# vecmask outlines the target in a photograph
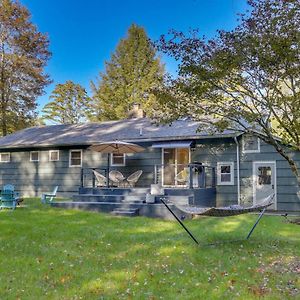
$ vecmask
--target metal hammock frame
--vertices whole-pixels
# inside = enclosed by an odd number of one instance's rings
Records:
[[[198,215],[214,217],[226,217],[238,215],[252,212],[261,211],[256,221],[250,230],[246,238],[247,241],[251,236],[254,230],[263,216],[266,210],[269,206],[273,204],[273,200],[275,196],[274,193],[263,200],[260,205],[256,205],[249,207],[244,208],[239,206],[233,206],[217,208],[215,207],[208,208],[204,208],[189,206],[179,206],[173,203],[174,206],[185,213],[193,215]],[[162,197],[160,200],[177,221],[193,240],[197,245],[200,245],[199,241],[195,237],[192,233],[183,223],[167,203],[166,198]]]

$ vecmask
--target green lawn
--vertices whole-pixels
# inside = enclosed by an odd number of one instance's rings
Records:
[[[134,218],[122,218],[98,213],[56,209],[41,205],[37,199],[25,199],[27,207],[19,208],[15,211],[0,211],[1,236],[0,249],[1,253],[0,266],[0,299],[154,299],[256,299],[260,297],[267,299],[300,299],[300,226],[283,222],[283,217],[265,216],[249,241],[210,246],[196,246],[175,222],[140,217]],[[257,216],[251,215],[244,215],[225,219],[204,218],[187,222],[197,236],[205,242],[220,240],[238,239],[244,237]]]

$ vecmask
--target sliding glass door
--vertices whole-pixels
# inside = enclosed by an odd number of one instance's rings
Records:
[[[188,166],[190,158],[190,152],[189,148],[166,148],[162,150],[163,162],[163,171],[162,182],[163,186],[177,187],[178,186],[186,186],[188,183]]]

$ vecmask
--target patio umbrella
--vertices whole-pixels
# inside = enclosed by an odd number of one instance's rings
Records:
[[[115,153],[119,154],[130,153],[136,153],[141,152],[145,150],[146,149],[136,144],[120,141],[113,141],[111,142],[105,142],[93,145],[89,147],[90,150],[99,152],[104,153]]]
[[[102,153],[106,153],[108,154],[108,158],[107,169],[108,169],[107,174],[107,185],[109,188],[109,180],[110,160],[110,154],[119,154],[132,153],[136,153],[141,152],[145,150],[145,148],[133,143],[131,143],[115,140],[117,141],[105,142],[93,145],[88,148],[89,150],[98,152]]]

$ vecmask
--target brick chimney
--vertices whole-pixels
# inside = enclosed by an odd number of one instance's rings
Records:
[[[137,103],[133,104],[132,110],[129,111],[128,116],[129,119],[138,118],[144,118],[145,116],[145,114],[142,108],[141,109],[141,105]]]

